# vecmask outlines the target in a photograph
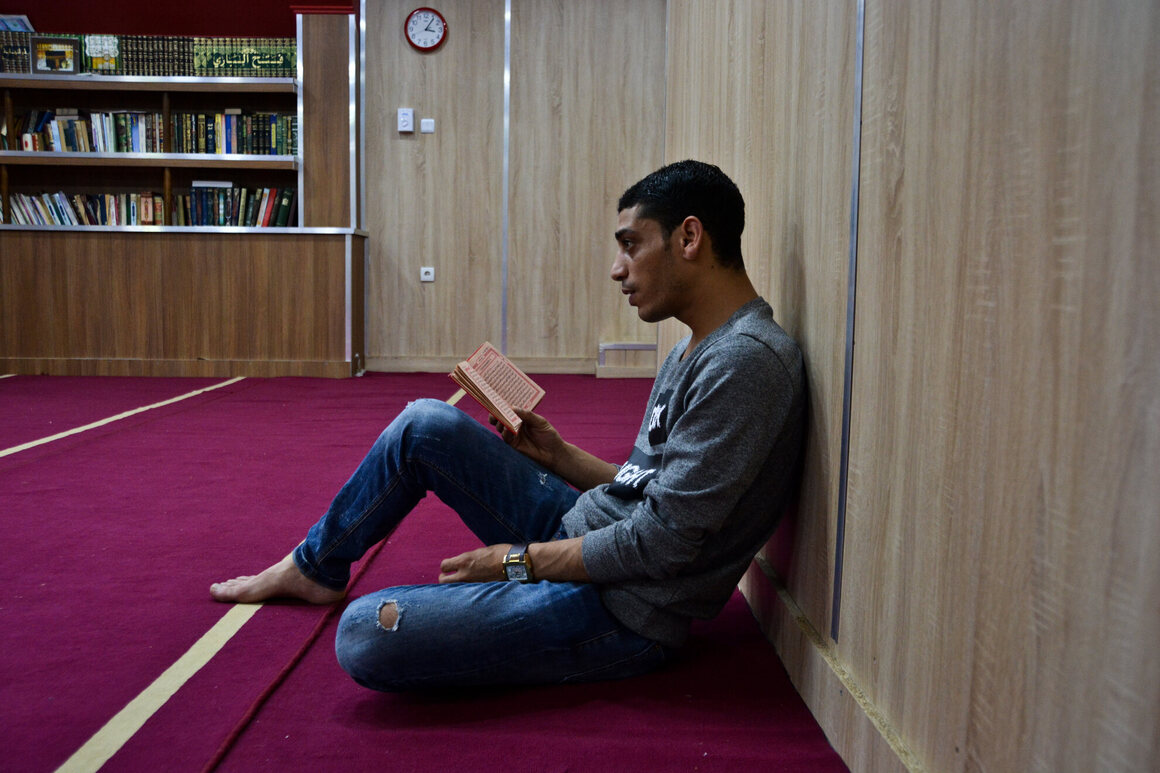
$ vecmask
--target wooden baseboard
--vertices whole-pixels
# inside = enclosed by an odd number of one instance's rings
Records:
[[[638,366],[634,367],[618,366],[604,366],[596,365],[596,374],[597,378],[654,378],[656,375],[656,366]]]
[[[343,361],[251,360],[158,360],[103,358],[0,358],[0,373],[32,375],[102,376],[193,377],[272,377],[297,376],[335,378],[346,378],[356,374],[352,363]]]
[[[435,357],[371,357],[366,359],[366,370],[374,372],[445,372],[450,373],[463,358]],[[595,358],[537,358],[512,356],[513,362],[526,372],[530,374],[592,374],[595,366]]]
[[[926,769],[871,700],[853,675],[845,669],[833,651],[832,644],[820,634],[797,606],[771,568],[759,557],[743,578],[739,586],[767,638],[773,645],[794,685],[835,749],[851,769],[860,773],[925,773]]]
[[[379,357],[369,356],[366,361],[366,369],[371,372],[382,372],[386,373],[399,372],[450,373],[462,358],[438,357]]]

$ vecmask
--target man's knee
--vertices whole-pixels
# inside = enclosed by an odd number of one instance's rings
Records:
[[[394,633],[398,628],[401,616],[397,601],[391,600],[381,601],[365,596],[351,602],[340,619],[335,642],[336,655],[340,665],[359,684],[379,690],[390,689],[391,675],[397,670],[394,661],[395,650],[388,640],[395,638]]]
[[[399,616],[396,602],[388,601],[383,604],[379,611],[379,623],[382,628],[389,631],[394,631],[397,627]]]
[[[401,439],[441,437],[445,434],[454,437],[459,431],[459,423],[464,418],[464,414],[444,401],[424,398],[409,403],[399,415],[394,423],[384,431],[383,436],[391,435],[396,423],[402,431]]]
[[[421,398],[409,403],[401,414],[409,423],[424,426],[430,424],[436,426],[442,426],[453,420],[458,410],[444,401],[431,398]]]

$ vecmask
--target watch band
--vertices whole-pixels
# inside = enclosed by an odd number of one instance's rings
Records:
[[[528,552],[528,544],[513,544],[502,561],[502,567],[507,580],[527,583],[535,581],[530,556]]]

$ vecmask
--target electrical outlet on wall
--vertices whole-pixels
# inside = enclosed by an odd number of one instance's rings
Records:
[[[435,271],[434,267],[420,267],[420,282],[435,282]]]

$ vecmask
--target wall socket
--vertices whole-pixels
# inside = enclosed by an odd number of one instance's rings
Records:
[[[420,282],[435,282],[435,268],[428,266],[420,268]]]

